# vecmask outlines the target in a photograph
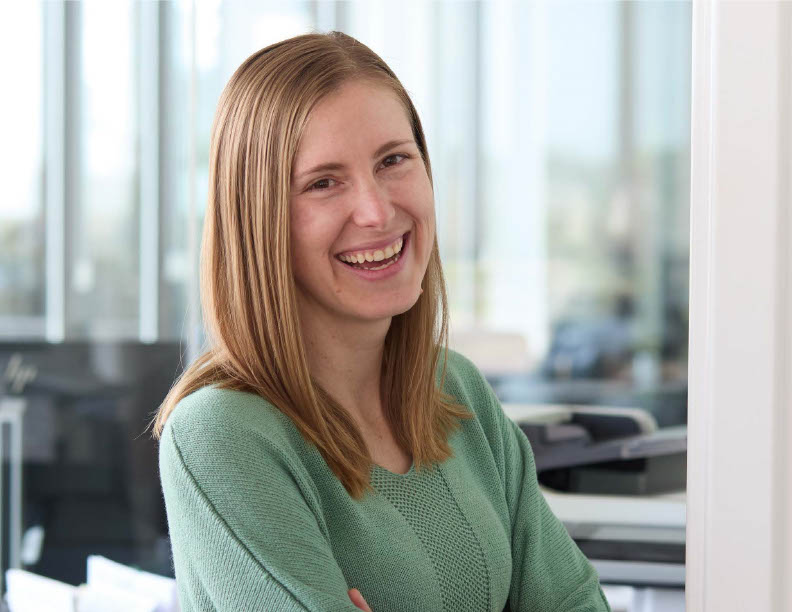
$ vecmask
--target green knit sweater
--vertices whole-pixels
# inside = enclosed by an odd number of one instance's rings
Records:
[[[356,502],[347,492],[314,446],[306,443],[291,420],[258,395],[208,386],[181,400],[167,420],[160,443],[159,464],[180,601],[183,612],[218,610],[222,612],[282,611],[289,612],[359,612],[346,592],[357,587],[374,612],[609,611],[597,574],[549,508],[538,488],[533,456],[527,437],[504,413],[493,391],[472,361],[450,350],[444,389],[476,414],[448,439],[455,455],[432,470],[410,470],[401,476],[374,464],[371,479],[377,493]]]

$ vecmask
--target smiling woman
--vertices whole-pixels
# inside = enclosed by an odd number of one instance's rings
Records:
[[[209,195],[202,247],[201,293],[210,346],[180,377],[158,411],[154,432],[160,439],[160,471],[182,609],[407,612],[421,609],[451,612],[518,610],[608,610],[596,573],[547,506],[538,488],[531,446],[522,431],[506,417],[487,381],[467,358],[447,349],[446,293],[437,245],[432,177],[423,130],[412,102],[393,72],[370,49],[342,33],[300,35],[263,49],[246,60],[233,75],[220,98],[212,132]]]

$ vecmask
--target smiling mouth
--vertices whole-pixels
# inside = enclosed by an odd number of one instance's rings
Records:
[[[407,246],[411,232],[408,232],[402,236],[402,245],[399,251],[390,257],[386,257],[380,260],[374,261],[376,260],[369,261],[366,259],[363,261],[352,262],[339,259],[344,264],[357,269],[373,271],[384,269],[396,263],[404,252]]]

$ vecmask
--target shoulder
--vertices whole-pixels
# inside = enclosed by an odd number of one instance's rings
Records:
[[[461,353],[453,349],[449,348],[447,353],[448,357],[448,363],[447,368],[448,372],[452,372],[458,376],[467,377],[474,376],[472,377],[483,376],[475,364],[467,357]],[[442,357],[443,353],[441,352],[440,364],[442,365]]]
[[[479,403],[484,400],[491,400],[492,389],[485,377],[475,364],[467,356],[449,348],[446,369],[446,379],[443,386],[446,391],[459,398],[468,398]],[[438,368],[438,382],[442,371],[443,357],[441,352]]]
[[[165,428],[176,432],[181,436],[189,436],[216,431],[240,428],[251,428],[260,429],[265,424],[269,425],[275,418],[275,409],[267,400],[255,394],[221,388],[212,385],[200,389],[181,399],[166,420]]]
[[[498,428],[498,411],[503,411],[491,386],[481,371],[468,357],[457,351],[449,349],[446,370],[446,379],[443,385],[443,390],[471,409],[485,430],[490,432]],[[442,352],[438,367],[438,382],[442,369]]]
[[[288,454],[289,437],[288,426],[291,421],[264,398],[252,393],[206,386],[181,399],[167,418],[161,438],[161,455],[163,445],[176,445],[183,461],[190,462],[214,463],[232,457],[258,457],[261,462],[269,458],[283,460]]]

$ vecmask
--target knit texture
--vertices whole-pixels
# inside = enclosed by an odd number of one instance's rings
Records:
[[[377,493],[353,500],[314,446],[307,443],[291,420],[258,395],[206,387],[181,400],[168,418],[160,442],[159,463],[180,602],[183,612],[210,611],[360,612],[346,594],[351,587],[360,590],[373,612],[492,612],[511,611],[593,612],[610,610],[600,587],[597,574],[548,507],[538,487],[533,456],[527,436],[505,415],[490,385],[470,360],[450,350],[444,390],[476,414],[448,439],[455,456],[429,468],[397,474],[373,464],[370,479]]]

